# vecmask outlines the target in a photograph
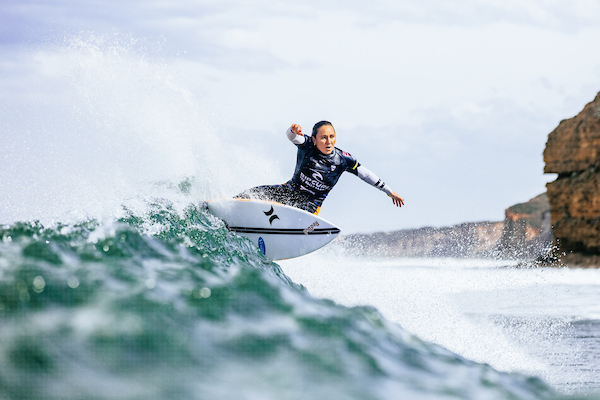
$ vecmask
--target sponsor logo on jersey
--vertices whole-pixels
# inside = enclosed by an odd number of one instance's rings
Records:
[[[326,184],[321,181],[317,180],[305,175],[305,174],[301,172],[300,175],[300,179],[303,185],[307,186],[312,189],[319,191],[325,191],[330,189],[330,186]],[[315,175],[314,173],[313,176]]]
[[[323,177],[321,173],[317,171],[312,174],[312,176],[313,178],[320,181],[323,181]]]
[[[314,195],[317,194],[312,190],[311,190],[308,188],[302,185],[300,185],[300,189],[301,191],[305,191],[310,193]]]

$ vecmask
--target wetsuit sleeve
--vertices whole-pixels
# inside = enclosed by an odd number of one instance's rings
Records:
[[[286,132],[286,134],[289,140],[296,145],[301,145],[305,143],[306,141],[306,136],[304,135],[296,135],[291,129],[291,127],[289,127]]]
[[[389,195],[394,191],[380,179],[372,172],[360,164],[357,168],[357,174],[359,178]]]
[[[344,159],[345,163],[346,166],[345,171],[349,172],[355,175],[358,175],[357,170],[360,165],[356,158],[355,158],[347,152],[340,150],[336,148],[340,153],[341,157]]]

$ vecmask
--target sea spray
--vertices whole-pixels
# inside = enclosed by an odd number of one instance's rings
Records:
[[[166,54],[162,49],[163,39],[139,38],[117,32],[105,33],[81,32],[22,55],[28,79],[39,95],[23,98],[15,94],[7,105],[10,109],[0,111],[3,155],[0,159],[0,223],[39,220],[45,224],[75,222],[85,219],[101,220],[115,215],[123,203],[135,198],[168,197],[172,195],[160,182],[179,182],[186,179],[195,181],[191,189],[197,199],[230,196],[264,181],[283,181],[286,176],[265,152],[255,133],[231,131],[226,123],[234,117],[225,108],[215,111],[214,98],[210,93],[211,77],[200,73],[202,64]]]
[[[193,204],[178,212],[168,200],[155,199],[142,215],[125,210],[123,217],[112,222],[91,221],[46,227],[38,223],[14,223],[0,229],[0,311],[2,318],[0,352],[0,386],[5,397],[37,399],[114,398],[328,398],[373,399],[417,398],[530,399],[556,398],[556,394],[541,381],[525,376],[498,372],[486,365],[469,361],[440,347],[421,340],[386,320],[373,307],[344,307],[327,300],[314,299],[303,287],[292,282],[277,265],[264,258],[249,241],[229,233],[221,222]]]

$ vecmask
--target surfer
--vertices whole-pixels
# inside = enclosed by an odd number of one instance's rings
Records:
[[[400,207],[404,204],[404,200],[372,172],[363,166],[350,154],[335,147],[336,135],[333,125],[327,121],[321,121],[314,125],[311,136],[304,135],[301,126],[293,123],[286,133],[289,140],[298,147],[296,167],[292,179],[281,185],[267,185],[255,187],[241,193],[235,198],[254,198],[273,201],[303,209],[314,214],[318,214],[323,201],[345,171],[350,172],[388,195],[396,206]]]

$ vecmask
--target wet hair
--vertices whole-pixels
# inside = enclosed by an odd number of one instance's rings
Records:
[[[333,126],[331,122],[323,120],[315,124],[312,130],[312,137],[316,139],[316,134],[317,134],[319,129],[323,126],[330,125],[334,130],[335,133],[335,129]]]

